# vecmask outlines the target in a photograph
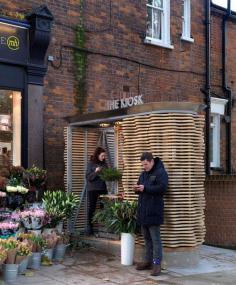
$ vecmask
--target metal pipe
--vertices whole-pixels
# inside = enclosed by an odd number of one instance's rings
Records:
[[[205,92],[204,90],[206,107],[205,114],[205,171],[208,176],[210,173],[210,108],[211,86],[211,80],[210,76],[211,60],[210,56],[211,54],[211,0],[206,0],[205,13],[206,23],[205,21],[206,29],[205,36],[206,52],[205,57],[206,55],[206,67],[205,88]]]
[[[231,88],[227,85],[227,72],[226,68],[227,60],[227,50],[226,52],[227,46],[227,21],[231,15],[231,0],[227,0],[227,12],[225,16],[223,17],[222,26],[222,86],[228,100],[228,102],[226,108],[226,161],[226,173],[228,174],[232,174],[232,161],[231,157],[232,149],[232,142],[231,144],[232,136],[232,125],[231,121],[232,117],[232,92]]]

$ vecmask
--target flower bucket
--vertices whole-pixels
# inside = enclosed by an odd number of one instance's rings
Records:
[[[31,254],[28,258],[28,261],[27,268],[31,269],[32,267],[32,255]]]
[[[33,252],[32,255],[32,261],[31,268],[37,270],[39,270],[41,266],[41,259],[42,253],[40,252]]]
[[[124,265],[132,265],[133,263],[134,255],[134,251],[135,239],[133,235],[129,233],[121,233],[121,264]]]
[[[41,230],[30,230],[27,232],[32,233],[36,236],[40,236],[41,234]]]
[[[18,272],[18,266],[20,265],[16,264],[3,264],[2,266],[3,276],[3,280],[6,282],[12,282],[16,281]]]
[[[22,261],[21,262],[19,265],[18,269],[18,273],[20,274],[24,274],[28,266],[29,258],[28,256],[27,258]]]
[[[43,230],[43,234],[49,235],[53,233],[51,232],[55,232],[56,230],[56,228],[44,228]]]
[[[54,249],[46,249],[45,251],[44,249],[43,256],[47,256],[47,258],[51,261],[53,258],[53,253]]]
[[[66,249],[67,245],[63,244],[60,244],[56,246],[55,249],[54,254],[54,258],[56,261],[60,261],[64,259]]]
[[[63,222],[61,221],[56,227],[57,232],[60,234],[63,232]]]

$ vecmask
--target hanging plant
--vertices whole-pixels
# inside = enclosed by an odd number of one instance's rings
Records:
[[[0,9],[0,15],[3,16],[10,18],[13,18],[19,20],[24,20],[25,18],[25,14],[19,12],[15,12],[6,10]]]
[[[83,113],[84,105],[85,107],[87,93],[86,86],[86,73],[87,57],[87,53],[83,52],[76,50],[75,49],[74,54],[75,69],[76,91],[75,104],[79,110],[80,113]],[[85,46],[85,42],[86,40],[84,27],[83,22],[83,0],[81,0],[80,3],[80,23],[76,26],[75,35],[75,46],[78,48],[84,48]]]

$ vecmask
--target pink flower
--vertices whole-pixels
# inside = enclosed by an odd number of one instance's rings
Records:
[[[21,212],[20,214],[21,218],[32,217],[39,218],[43,218],[45,215],[45,211],[41,209],[32,209],[30,210],[26,210]]]
[[[0,197],[6,197],[6,193],[1,191],[0,192]]]
[[[0,222],[0,229],[5,230],[11,230],[9,229],[13,230],[17,229],[19,227],[19,223],[7,222]]]

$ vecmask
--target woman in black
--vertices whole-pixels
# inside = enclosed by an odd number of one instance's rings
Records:
[[[88,234],[93,234],[92,220],[94,212],[95,212],[97,200],[100,194],[107,194],[107,189],[105,181],[104,181],[100,178],[99,174],[103,168],[107,168],[107,164],[105,159],[106,157],[106,153],[104,149],[100,147],[97,147],[94,152],[89,161],[86,174],[87,184],[88,197],[89,201],[88,220],[89,223]]]

